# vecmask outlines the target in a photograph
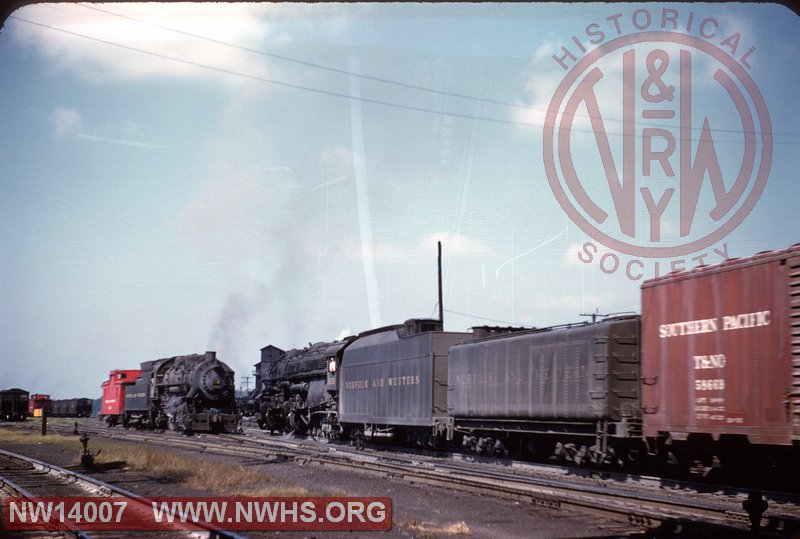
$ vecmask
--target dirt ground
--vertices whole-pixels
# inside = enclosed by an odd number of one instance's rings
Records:
[[[240,466],[266,473],[274,484],[303,487],[315,495],[335,495],[388,497],[392,499],[393,526],[389,532],[246,532],[247,537],[274,537],[332,539],[349,538],[442,538],[453,537],[526,539],[595,538],[631,537],[633,527],[600,518],[453,491],[438,487],[391,480],[366,474],[342,471],[278,460],[271,461],[243,458],[238,461]],[[216,493],[191,489],[162,477],[122,467],[89,473],[97,478],[144,496],[208,496]],[[79,469],[79,454],[50,443],[18,443],[2,442],[0,447],[71,469]],[[159,451],[175,451],[186,452],[159,445]],[[220,458],[226,462],[231,462],[229,457]]]

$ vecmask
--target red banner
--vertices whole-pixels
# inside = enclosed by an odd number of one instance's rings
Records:
[[[391,529],[391,498],[323,497],[169,497],[147,498],[103,497],[38,497],[30,499],[11,497],[3,500],[3,530],[119,530],[132,531],[169,530],[193,530],[209,527],[227,530],[258,531],[304,531],[308,530],[331,531],[386,531]]]

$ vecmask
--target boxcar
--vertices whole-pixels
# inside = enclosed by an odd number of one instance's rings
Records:
[[[444,332],[440,321],[412,319],[403,324],[381,328],[363,333],[344,350],[339,381],[341,423],[362,428],[367,436],[395,435],[402,431],[408,436],[417,437],[425,443],[436,443],[435,438],[445,432],[447,421],[447,356],[449,347],[472,337],[470,333]]]
[[[0,418],[9,421],[24,420],[28,417],[29,399],[29,392],[18,388],[11,388],[11,389],[0,391]]]
[[[450,349],[448,405],[457,430],[461,432],[494,433],[509,438],[509,442],[525,444],[530,452],[551,452],[556,445],[592,449],[594,460],[604,460],[615,439],[626,440],[615,448],[616,453],[641,434],[639,390],[640,364],[640,319],[634,316],[610,319],[594,324],[584,324],[533,330],[466,342]]]
[[[643,419],[645,435],[653,441],[695,441],[703,447],[732,445],[740,455],[746,455],[740,450],[743,445],[793,446],[800,443],[800,244],[785,250],[770,252],[647,281],[642,285],[643,347]]]

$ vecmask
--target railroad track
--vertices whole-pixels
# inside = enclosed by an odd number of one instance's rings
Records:
[[[126,490],[86,475],[16,453],[0,449],[0,496],[4,499],[9,497],[22,498],[30,500],[40,497],[66,497],[70,498],[99,497],[122,501],[130,505],[140,504],[138,510],[149,509],[149,500]],[[0,518],[0,529],[4,537],[24,539],[31,538],[56,538],[99,539],[112,537],[116,539],[146,539],[150,537],[163,539],[163,532],[121,531],[84,531],[75,526],[68,530],[40,530],[29,532],[9,532]],[[175,530],[169,532],[171,537],[183,539],[246,539],[238,534],[210,527],[206,527],[200,531]],[[136,511],[136,507],[129,510]]]
[[[725,488],[725,492],[690,492],[678,482],[652,478],[634,478],[621,474],[563,473],[564,468],[520,463],[505,467],[471,462],[458,462],[458,457],[447,459],[430,456],[401,454],[376,451],[359,451],[344,445],[271,437],[259,431],[248,432],[248,436],[232,435],[184,437],[166,433],[156,434],[103,428],[86,425],[81,430],[103,437],[179,447],[186,450],[253,459],[276,458],[376,475],[414,483],[453,488],[476,494],[492,496],[545,507],[599,515],[642,528],[694,525],[713,526],[717,536],[731,536],[748,530],[749,520],[741,505],[748,493],[742,489]],[[800,530],[800,508],[790,495],[767,493],[772,509],[762,518],[762,537],[790,537]],[[552,470],[562,470],[561,476]]]

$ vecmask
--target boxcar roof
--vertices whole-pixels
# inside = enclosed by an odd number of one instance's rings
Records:
[[[644,288],[661,285],[667,283],[675,282],[707,275],[740,269],[746,267],[783,260],[796,256],[800,256],[800,243],[793,245],[789,248],[771,251],[763,251],[758,253],[753,256],[745,258],[734,258],[717,264],[701,266],[693,269],[670,273],[644,281],[641,288]]]

